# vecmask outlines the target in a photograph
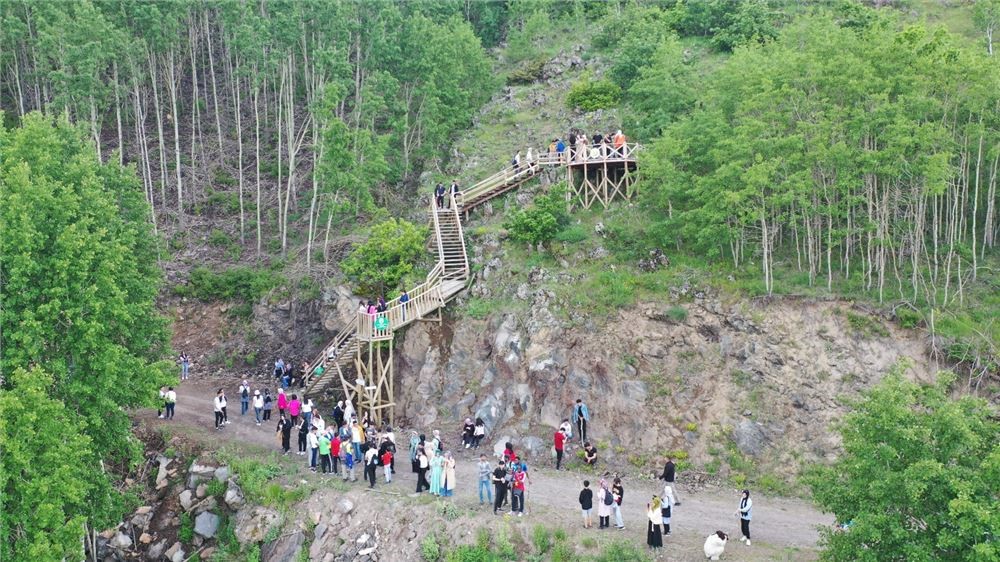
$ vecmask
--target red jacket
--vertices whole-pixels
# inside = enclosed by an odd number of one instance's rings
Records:
[[[335,436],[331,443],[331,455],[335,456],[339,456],[340,451],[341,443],[339,436]]]
[[[554,446],[557,451],[562,451],[564,448],[565,434],[561,431],[556,431],[554,435]]]

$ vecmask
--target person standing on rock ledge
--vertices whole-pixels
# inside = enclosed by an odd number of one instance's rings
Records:
[[[588,407],[581,399],[577,399],[572,414],[572,419],[574,424],[577,427],[581,443],[585,443],[587,439],[586,435],[587,431],[587,427],[590,420],[590,416]]]

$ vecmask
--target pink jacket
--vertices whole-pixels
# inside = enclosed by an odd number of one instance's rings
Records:
[[[277,400],[278,408],[280,410],[287,409],[288,405],[288,400],[286,394],[280,393]]]
[[[301,404],[299,400],[293,399],[288,403],[289,411],[290,415],[294,416],[298,416],[301,408]]]

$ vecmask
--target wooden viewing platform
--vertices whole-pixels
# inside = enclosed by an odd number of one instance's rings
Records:
[[[346,400],[352,403],[358,412],[366,411],[375,423],[394,423],[393,348],[395,332],[417,321],[441,321],[440,311],[446,303],[465,288],[471,277],[462,222],[474,208],[521,185],[539,174],[544,169],[565,168],[567,181],[566,202],[570,209],[576,201],[586,209],[598,201],[606,208],[615,198],[631,199],[637,168],[635,156],[640,146],[627,143],[620,147],[601,145],[596,153],[578,151],[546,152],[516,167],[510,166],[449,198],[449,206],[439,210],[431,196],[429,212],[437,261],[424,282],[407,291],[409,299],[405,304],[398,297],[387,303],[387,311],[375,314],[357,313],[355,319],[342,328],[310,364],[306,396],[315,396],[339,384]]]

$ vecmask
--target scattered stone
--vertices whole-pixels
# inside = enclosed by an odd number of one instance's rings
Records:
[[[281,537],[277,540],[264,546],[261,553],[263,562],[294,562],[298,560],[305,541],[305,534],[300,530],[295,532]]]
[[[173,562],[180,562],[185,559],[185,554],[183,550],[180,542],[176,542],[164,553],[164,557]]]
[[[189,511],[193,504],[193,492],[189,489],[185,489],[179,496],[179,501],[182,507],[185,511]]]
[[[223,499],[226,505],[233,510],[238,510],[246,504],[245,497],[240,487],[234,482],[230,480],[229,482]]]
[[[200,560],[211,560],[217,549],[213,547],[208,547],[203,550],[200,555]]]
[[[342,498],[337,504],[338,510],[342,515],[347,515],[351,513],[354,509],[355,505],[351,500],[346,498]]]
[[[199,514],[204,512],[211,511],[217,509],[218,503],[215,497],[208,497],[203,500],[194,506],[192,510],[194,514]]]
[[[229,479],[230,473],[229,467],[224,466],[217,468],[214,472],[214,478],[220,482],[224,482]]]
[[[791,396],[791,402],[793,407],[799,409],[804,409],[808,411],[807,403],[804,397],[797,393],[796,393]]]
[[[131,538],[126,534],[119,531],[114,536],[110,541],[109,546],[113,548],[121,550],[125,550],[131,548],[133,543]]]
[[[220,518],[212,512],[203,512],[196,517],[195,522],[195,532],[200,535],[206,538],[210,538],[214,537],[218,529]]]
[[[167,544],[165,539],[159,541],[155,543],[147,550],[146,554],[146,558],[151,561],[159,561],[164,554]]]
[[[145,532],[141,534],[139,538],[139,542],[143,544],[148,544],[152,542],[153,538],[153,536],[148,533]]]
[[[238,511],[236,517],[234,531],[237,538],[243,544],[262,542],[271,529],[279,523],[280,517],[278,511],[261,506],[255,506],[251,508],[246,507]],[[350,501],[342,498],[341,503]]]
[[[196,493],[197,498],[204,498],[207,493],[207,487],[203,482],[202,484],[198,484],[195,490],[195,495]]]
[[[370,536],[368,533],[364,533],[356,540],[357,544],[363,544],[367,542],[369,540]]]

